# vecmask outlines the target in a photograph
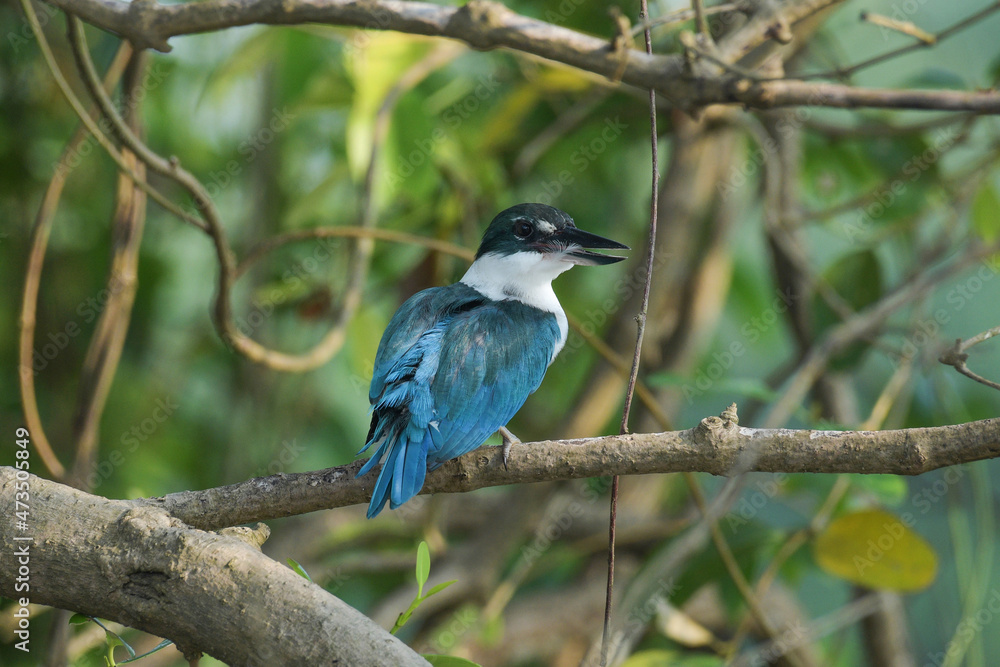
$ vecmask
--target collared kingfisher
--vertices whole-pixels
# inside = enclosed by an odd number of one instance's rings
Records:
[[[629,249],[624,244],[581,230],[565,212],[543,204],[519,204],[498,214],[486,229],[473,263],[458,284],[424,290],[409,298],[396,312],[384,332],[377,351],[369,396],[373,414],[367,441],[359,454],[376,444],[378,449],[357,475],[367,474],[384,458],[367,511],[369,519],[379,514],[388,499],[393,510],[420,492],[427,472],[480,446],[490,435],[502,429],[540,384],[547,369],[567,340],[567,318],[551,286],[552,280],[575,265],[607,265],[625,258],[592,252],[587,249]],[[504,428],[504,464],[512,441]]]

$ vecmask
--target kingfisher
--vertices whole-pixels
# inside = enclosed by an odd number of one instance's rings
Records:
[[[629,249],[624,244],[578,229],[569,215],[553,206],[527,202],[504,210],[493,219],[484,234],[473,263],[457,284],[426,289],[409,298],[392,317],[378,345],[369,395],[372,411],[371,427],[361,454],[376,444],[376,450],[357,475],[367,475],[383,459],[367,512],[368,519],[378,515],[387,501],[394,510],[421,491],[427,472],[480,446],[493,433],[501,431],[504,466],[514,438],[504,427],[540,384],[548,367],[567,341],[567,318],[552,288],[552,280],[575,265],[596,266],[620,262],[624,257],[595,253],[589,249]]]

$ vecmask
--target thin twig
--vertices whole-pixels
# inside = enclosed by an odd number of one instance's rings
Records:
[[[922,29],[911,21],[903,21],[872,12],[863,11],[860,16],[861,20],[884,28],[898,32],[916,39],[928,46],[932,46],[936,43],[936,39],[934,35]]]
[[[952,366],[960,373],[986,386],[1000,390],[1000,383],[983,377],[970,370],[966,364],[969,354],[965,351],[973,346],[1000,335],[1000,325],[964,340],[956,339],[955,344],[938,357],[941,363]]]
[[[861,70],[899,56],[935,45],[973,25],[1000,9],[1000,2],[994,2],[978,12],[930,36],[934,42],[929,42],[925,39],[919,39],[914,43],[874,56],[849,67],[802,75],[798,78],[805,80],[827,78],[846,79]]]
[[[706,13],[703,0],[691,0],[693,10],[695,15],[696,27],[698,31],[706,40],[711,41],[711,36],[708,25]],[[647,51],[647,53],[651,53],[651,51]]]
[[[643,22],[638,23],[632,30],[633,37],[649,29],[663,27],[685,22],[696,18],[695,9],[679,9],[656,18]],[[733,11],[738,11],[745,8],[747,4],[740,2],[728,3],[703,8],[705,17],[706,16]]]
[[[199,227],[203,226],[201,222],[191,216],[138,176],[133,168],[125,162],[123,156],[91,117],[69,84],[62,72],[41,27],[36,13],[29,0],[21,0],[22,7],[27,17],[45,61],[62,94],[88,131],[115,162],[119,169],[129,175],[135,183],[155,201],[167,210],[181,218]],[[99,99],[109,100],[107,94],[102,90],[95,69],[93,75],[94,88],[100,90]],[[73,21],[74,17],[67,13],[67,20]],[[89,63],[93,71],[93,62]],[[85,79],[85,83],[91,83]]]
[[[901,308],[918,299],[939,282],[996,252],[1000,243],[992,247],[973,250],[944,266],[916,273],[907,281],[882,297],[879,301],[861,311],[853,318],[838,325],[813,347],[793,374],[784,393],[773,406],[765,422],[766,428],[784,424],[798,406],[832,356],[852,343],[869,335],[883,325],[887,319]]]
[[[868,118],[862,118],[862,123],[852,126],[840,125],[814,118],[810,118],[805,121],[804,127],[832,139],[871,137],[891,137],[904,136],[942,128],[952,125],[965,122],[971,114],[952,114],[941,116],[928,120],[903,124],[896,124],[878,119]]]
[[[631,406],[637,380],[650,293],[652,274],[655,257],[660,174],[658,167],[658,139],[656,109],[656,91],[650,87],[649,94],[650,137],[651,149],[651,188],[650,215],[645,279],[640,310],[636,317],[637,331],[631,370],[629,376],[619,433],[624,434],[629,432],[628,426]],[[614,580],[615,538],[619,476],[614,474],[612,481],[610,507],[608,553],[608,576],[601,650],[601,666],[607,665],[609,644]],[[648,27],[644,32],[646,54],[652,54],[652,43],[651,32]],[[646,21],[649,15],[647,0],[640,0],[640,21]]]

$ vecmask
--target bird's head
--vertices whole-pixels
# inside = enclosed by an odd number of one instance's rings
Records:
[[[476,259],[488,254],[503,257],[523,253],[535,255],[542,260],[566,263],[565,269],[571,265],[604,265],[622,261],[624,257],[596,253],[588,249],[630,249],[626,245],[577,228],[569,215],[558,209],[542,204],[526,203],[516,205],[501,212],[493,220],[485,232],[476,255]]]

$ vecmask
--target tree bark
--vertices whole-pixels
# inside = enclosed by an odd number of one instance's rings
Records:
[[[0,595],[11,598],[30,597],[31,601],[119,622],[174,641],[187,656],[204,652],[231,665],[428,665],[422,657],[359,612],[239,538],[191,528],[159,508],[95,496],[58,483],[29,475],[30,513],[26,530],[19,530],[5,509],[0,525],[3,565],[0,569]],[[0,469],[0,498],[3,508],[13,508],[17,471],[5,466]],[[29,591],[16,590],[16,582],[26,574]],[[31,541],[14,541],[30,535]]]
[[[455,39],[481,50],[506,48],[558,62],[645,89],[654,88],[678,108],[691,110],[711,104],[738,104],[754,108],[801,106],[896,108],[1000,113],[1000,91],[981,91],[867,89],[849,85],[762,77],[734,66],[720,67],[719,62],[746,57],[755,50],[780,44],[792,26],[838,4],[841,0],[809,0],[805,2],[768,3],[750,19],[759,30],[735,43],[723,45],[720,55],[691,53],[700,65],[693,68],[683,55],[650,55],[610,39],[593,36],[518,14],[497,2],[474,0],[460,7],[444,7],[428,3],[391,0],[214,0],[165,5],[152,1],[127,3],[120,0],[46,0],[96,26],[126,38],[137,47],[169,51],[168,38],[254,24],[287,25],[322,23]]]

